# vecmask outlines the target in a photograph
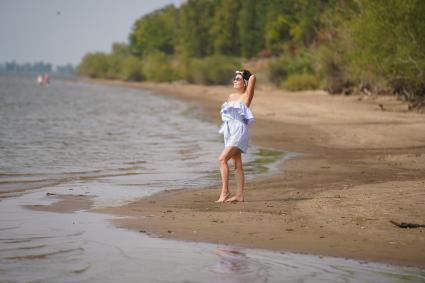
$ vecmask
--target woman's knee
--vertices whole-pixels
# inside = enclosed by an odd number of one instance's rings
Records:
[[[227,164],[228,160],[230,159],[238,153],[234,151],[236,150],[236,148],[231,148],[229,149],[225,149],[222,153],[218,158],[219,163],[222,164]]]
[[[224,155],[220,155],[218,158],[218,162],[220,165],[223,164],[227,164],[227,160],[225,156]]]
[[[235,162],[234,166],[235,170],[235,171],[239,172],[243,172],[243,169],[242,162]]]

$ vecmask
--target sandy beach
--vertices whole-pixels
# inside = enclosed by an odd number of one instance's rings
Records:
[[[300,155],[283,163],[278,174],[256,178],[245,185],[245,203],[229,204],[214,204],[219,192],[219,186],[197,189],[168,191],[137,200],[124,206],[97,210],[106,213],[129,216],[116,222],[118,226],[157,236],[186,240],[228,244],[267,249],[325,255],[425,267],[425,228],[402,229],[389,221],[425,224],[425,115],[407,111],[407,105],[391,97],[357,96],[332,96],[320,91],[291,93],[262,86],[260,81],[251,107],[257,122],[251,126],[251,142],[260,146],[300,153]],[[221,103],[231,91],[231,87],[215,86],[203,86],[182,84],[130,83],[94,80],[100,83],[140,87],[188,101],[200,108],[199,117],[220,124],[218,110]],[[231,182],[231,192],[235,184]]]

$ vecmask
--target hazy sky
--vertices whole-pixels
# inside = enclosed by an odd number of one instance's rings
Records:
[[[181,0],[0,0],[0,63],[7,61],[15,60],[19,63],[42,61],[60,65],[68,63],[77,64],[85,53],[99,51],[110,51],[112,43],[117,41],[122,42],[126,41],[132,26],[136,19],[145,14],[169,4],[173,3],[178,6],[185,1]]]

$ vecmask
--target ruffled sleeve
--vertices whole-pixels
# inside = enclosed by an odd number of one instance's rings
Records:
[[[242,102],[238,101],[239,102],[226,102],[222,105],[221,110],[221,114],[224,119],[222,120],[227,120],[227,119],[230,115],[232,119],[236,119],[241,120],[246,124],[248,125],[255,121],[255,119],[252,113],[248,107]]]
[[[254,122],[255,120],[255,119],[251,111],[245,104],[241,102],[242,103],[240,103],[242,107],[238,109],[240,109],[240,114],[243,118],[245,123],[248,125]]]

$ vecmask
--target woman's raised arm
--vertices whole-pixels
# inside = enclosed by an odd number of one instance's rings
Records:
[[[253,98],[254,94],[254,90],[256,82],[256,78],[255,75],[251,75],[249,78],[247,87],[244,99],[245,104],[249,107]]]

